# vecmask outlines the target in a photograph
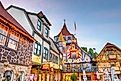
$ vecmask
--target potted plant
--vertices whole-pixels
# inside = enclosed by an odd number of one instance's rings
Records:
[[[71,79],[72,81],[76,81],[77,79],[77,77],[75,73],[71,75]]]

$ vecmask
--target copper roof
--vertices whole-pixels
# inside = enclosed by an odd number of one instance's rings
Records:
[[[26,34],[27,34],[31,37],[32,37],[20,24],[7,12],[3,6],[1,2],[0,3],[0,16],[1,16],[6,20],[17,27],[17,28]]]
[[[62,34],[67,36],[68,35],[73,35],[68,31],[65,21],[63,27],[61,30],[61,32],[56,36],[59,36],[62,31]]]

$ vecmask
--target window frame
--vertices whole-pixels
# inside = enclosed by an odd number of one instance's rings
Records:
[[[40,56],[41,54],[42,46],[41,48],[42,45],[38,42],[36,42],[34,46],[34,51],[34,55]],[[35,45],[37,45],[37,49],[35,46]],[[40,48],[39,50],[38,48],[39,46]],[[39,51],[39,55],[38,53]]]
[[[8,32],[5,30],[4,29],[0,28],[0,45],[2,45],[5,46],[6,40],[7,40],[7,35],[8,35]],[[3,34],[2,32],[4,32]],[[1,32],[1,31],[3,31]],[[6,34],[5,34],[6,33]]]
[[[45,47],[44,46],[44,50],[43,57],[44,59],[48,60],[48,52],[49,50]]]
[[[49,35],[49,30],[46,26],[45,31],[45,35],[48,39]]]
[[[41,28],[42,24],[42,23],[40,19],[38,19],[37,24],[37,28],[40,32],[42,28],[42,26]]]
[[[17,50],[19,41],[19,37],[15,36],[17,35],[11,34],[10,34],[8,38],[7,48],[8,47],[12,49]],[[9,47],[9,43],[12,45],[13,45],[15,44],[12,44],[14,42],[15,43],[16,43],[15,46],[15,48],[14,48],[10,46]],[[10,41],[11,39],[12,42],[11,44]],[[15,40],[16,37],[18,40]],[[12,39],[12,37],[13,37],[13,38]],[[14,37],[15,37],[15,38],[14,39]]]

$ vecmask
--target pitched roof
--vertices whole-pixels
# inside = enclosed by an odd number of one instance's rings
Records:
[[[68,31],[65,21],[63,27],[61,30],[62,31],[57,35],[58,37],[61,33],[62,32],[63,35],[73,35]]]
[[[101,54],[104,49],[109,47],[113,47],[120,51],[121,53],[121,49],[115,45],[111,43],[107,42],[106,44],[101,51],[96,58],[98,58]]]
[[[40,17],[45,19],[49,25],[50,27],[51,25],[51,24],[47,18],[43,13],[41,10],[38,14]]]
[[[54,46],[56,47],[56,49],[58,50],[61,55],[63,55],[62,53],[54,41],[50,36],[49,38],[51,43],[53,43]],[[54,48],[52,48],[52,46],[51,46],[51,49],[53,49],[54,50]],[[51,44],[51,45],[53,45]]]
[[[0,3],[0,16],[1,16],[6,20],[15,26],[20,30],[31,37],[32,38],[33,38],[21,25],[8,13],[3,6],[1,2]]]

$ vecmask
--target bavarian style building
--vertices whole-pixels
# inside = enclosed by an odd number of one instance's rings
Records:
[[[18,22],[6,11],[0,1],[0,81],[2,80],[13,81],[19,80],[24,81],[28,81],[30,72],[31,70],[32,58],[33,45],[34,39]]]

